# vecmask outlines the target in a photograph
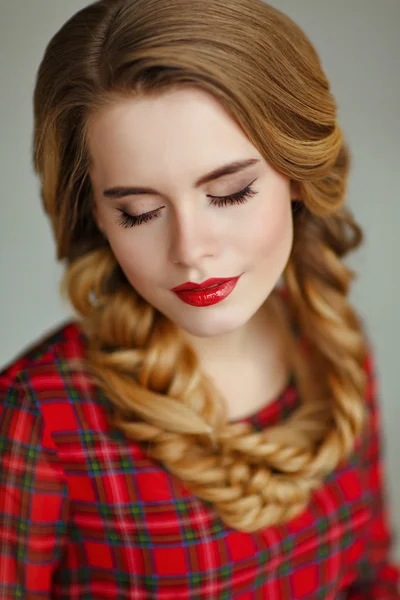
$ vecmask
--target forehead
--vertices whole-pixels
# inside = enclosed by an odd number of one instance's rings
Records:
[[[102,174],[107,178],[125,178],[127,173],[150,179],[153,183],[158,178],[185,176],[194,179],[208,170],[227,162],[259,155],[241,128],[219,102],[211,95],[201,90],[192,88],[171,91],[155,97],[122,98],[116,100],[93,116],[88,125],[88,140],[94,171]]]

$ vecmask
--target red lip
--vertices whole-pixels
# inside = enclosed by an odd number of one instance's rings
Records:
[[[189,282],[177,287],[172,290],[181,300],[187,304],[198,307],[203,307],[213,305],[222,301],[233,292],[241,275],[233,278],[210,279],[200,284],[196,284]]]
[[[234,278],[211,278],[199,284],[190,282],[185,283],[172,289],[171,291],[176,292],[182,291],[201,290],[208,288],[213,285],[220,284],[224,283],[233,279]]]

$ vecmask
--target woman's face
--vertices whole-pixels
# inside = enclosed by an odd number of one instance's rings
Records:
[[[160,96],[118,100],[94,116],[89,123],[88,138],[93,164],[90,174],[94,190],[96,218],[129,282],[142,297],[191,335],[203,337],[225,334],[243,327],[263,304],[279,280],[289,257],[293,237],[290,181],[270,167],[233,119],[211,95],[193,88],[171,91]],[[171,290],[186,283],[188,291],[175,292]],[[195,289],[193,284],[203,284],[203,289]]]

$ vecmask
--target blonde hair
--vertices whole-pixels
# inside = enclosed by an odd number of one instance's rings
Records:
[[[50,41],[39,70],[35,92],[34,162],[41,181],[43,202],[54,229],[59,259],[66,261],[65,287],[88,337],[88,363],[94,380],[114,405],[113,421],[130,438],[145,445],[146,451],[185,483],[199,497],[213,504],[226,525],[247,532],[289,520],[304,508],[312,491],[353,449],[363,423],[364,363],[366,349],[359,321],[347,298],[353,274],[343,262],[343,257],[361,242],[362,233],[344,204],[350,158],[336,119],[336,104],[314,48],[299,27],[277,9],[257,0],[100,0],[75,14]],[[247,422],[228,422],[223,399],[200,369],[196,354],[179,333],[178,328],[144,300],[130,286],[93,219],[86,130],[89,118],[101,107],[122,95],[157,94],[177,86],[194,86],[209,92],[223,104],[270,165],[297,184],[302,201],[293,204],[294,236],[293,249],[284,275],[287,291],[287,313],[275,307],[291,352],[302,401],[300,408],[281,425],[254,432]],[[288,328],[289,319],[300,329],[300,342]]]

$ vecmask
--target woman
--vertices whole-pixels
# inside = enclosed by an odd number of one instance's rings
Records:
[[[336,106],[315,50],[298,27],[279,11],[256,0],[100,0],[74,15],[51,40],[39,70],[35,92],[34,162],[41,182],[44,205],[53,227],[59,259],[66,263],[65,290],[78,316],[12,363],[0,376],[1,413],[0,576],[2,598],[189,598],[248,599],[265,598],[399,598],[397,569],[389,561],[390,534],[385,506],[379,447],[379,417],[371,353],[359,319],[347,298],[353,275],[342,259],[361,242],[362,232],[344,204],[349,165],[348,152],[336,120]]]

